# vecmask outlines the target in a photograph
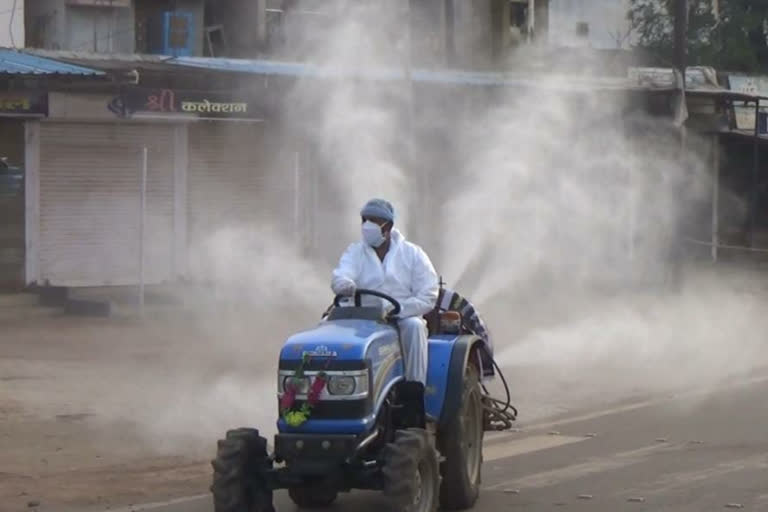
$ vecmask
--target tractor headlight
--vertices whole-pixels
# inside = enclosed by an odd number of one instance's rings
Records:
[[[282,390],[283,392],[287,390],[289,385],[292,380],[295,382],[297,395],[305,395],[308,393],[310,386],[310,382],[308,378],[298,378],[291,376],[287,376],[283,378],[282,385]]]
[[[369,395],[369,369],[349,370],[340,371],[330,370],[321,372],[313,371],[307,372],[304,377],[297,380],[292,370],[279,370],[277,384],[278,394],[280,398],[295,381],[295,395],[300,400],[306,399],[312,384],[320,373],[325,374],[327,381],[319,396],[319,400],[356,400],[363,399]]]
[[[356,389],[356,379],[351,376],[331,376],[327,384],[327,388],[330,395],[353,395]]]

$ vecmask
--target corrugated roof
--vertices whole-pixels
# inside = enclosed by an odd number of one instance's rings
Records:
[[[0,74],[31,75],[70,75],[93,76],[105,75],[104,73],[97,70],[24,53],[14,50],[4,48],[0,48]]]
[[[129,63],[162,63],[174,58],[172,57],[156,54],[122,53],[100,53],[91,51],[71,50],[53,50],[33,48],[25,48],[24,53],[46,58],[67,61],[73,60],[94,61]]]
[[[456,85],[479,85],[534,88],[559,91],[586,91],[597,90],[606,91],[673,92],[678,90],[674,82],[669,80],[648,80],[653,73],[673,76],[672,69],[636,68],[625,77],[605,77],[589,75],[545,73],[479,72],[455,70],[426,70],[414,69],[411,73],[411,78],[414,82]],[[199,57],[178,57],[165,61],[176,65],[229,72],[300,77],[331,78],[356,78],[385,81],[399,81],[407,78],[406,71],[402,69],[362,68],[356,69],[277,61]],[[687,93],[694,95],[715,96],[733,100],[757,100],[758,96],[741,93],[735,93],[707,80],[708,76],[702,68],[690,68],[687,73]]]
[[[103,75],[103,72],[86,66],[112,71],[139,68],[161,71],[179,67],[248,74],[300,77],[364,79],[378,81],[401,81],[407,78],[404,68],[346,68],[335,66],[320,66],[308,63],[246,59],[199,57],[173,57],[161,55],[131,54],[99,54],[88,52],[58,51],[25,49],[24,53],[0,48],[0,73],[17,73],[42,74],[46,73]],[[646,91],[671,92],[676,90],[671,69],[632,68],[626,77],[603,77],[591,75],[542,73],[482,72],[455,70],[412,70],[411,79],[417,83],[432,83],[452,85],[479,85],[534,88],[561,91]],[[687,92],[692,95],[719,96],[734,100],[755,100],[758,96],[730,91],[713,83],[708,83],[703,68],[690,68],[686,73],[688,85]],[[8,72],[9,62],[24,69]]]
[[[30,49],[24,49],[25,53],[40,57],[52,59],[80,66],[91,67],[108,73],[125,72],[135,70],[143,72],[164,73],[184,72],[189,73],[200,73],[201,66],[180,66],[175,57],[157,54],[100,53],[85,51]],[[229,70],[215,66],[206,66],[205,69],[212,71],[225,72]]]
[[[60,61],[80,66],[91,67],[104,71],[125,71],[133,69],[142,69],[163,71],[173,69],[172,65],[166,63],[171,57],[159,55],[112,53],[100,53],[81,51],[57,50],[25,49],[24,52],[28,54]]]

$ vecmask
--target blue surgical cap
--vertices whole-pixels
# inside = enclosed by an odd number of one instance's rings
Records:
[[[382,199],[372,199],[365,204],[360,213],[361,217],[370,217],[384,219],[391,222],[394,222],[394,209],[391,203]]]

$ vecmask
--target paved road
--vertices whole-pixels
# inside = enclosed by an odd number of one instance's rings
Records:
[[[486,444],[486,463],[484,467],[484,491],[475,511],[480,512],[511,510],[538,511],[567,510],[608,512],[625,511],[655,511],[697,512],[721,510],[768,510],[768,378],[757,378],[738,382],[713,394],[701,391],[642,403],[628,404],[609,410],[592,412],[528,426],[521,431],[489,439]],[[385,504],[378,495],[371,493],[355,493],[343,496],[330,511],[385,510]],[[211,506],[207,497],[152,508],[153,512],[211,512]],[[296,510],[283,493],[278,493],[276,504],[279,512]]]

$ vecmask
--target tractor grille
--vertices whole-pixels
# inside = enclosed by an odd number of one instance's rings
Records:
[[[371,397],[359,400],[335,400],[321,401],[312,409],[311,416],[312,419],[325,419],[346,420],[361,419],[370,414],[372,408],[370,398]],[[295,404],[296,408],[300,408],[305,402],[298,399]]]
[[[309,361],[305,367],[305,371],[342,371],[363,370],[368,368],[368,362],[364,360],[343,361],[339,361],[331,359],[315,359]],[[298,369],[302,360],[280,360],[279,365],[279,370],[290,370],[294,371]]]

